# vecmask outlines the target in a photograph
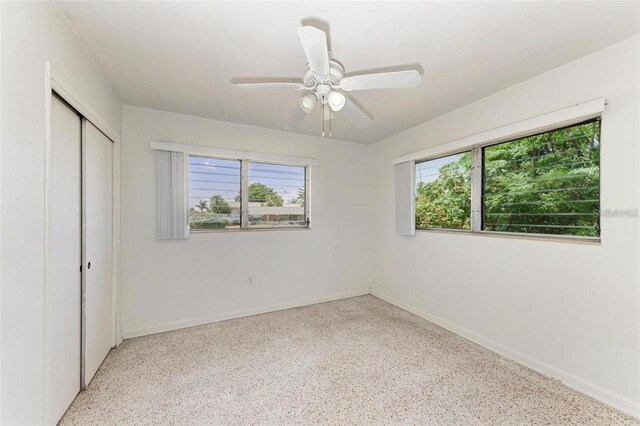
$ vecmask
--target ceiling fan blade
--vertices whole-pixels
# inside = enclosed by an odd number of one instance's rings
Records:
[[[407,71],[402,71],[370,74],[348,77],[343,78],[340,82],[341,89],[347,91],[359,90],[380,89],[409,88],[415,87],[421,82],[421,76],[417,70],[409,70]]]
[[[230,86],[235,89],[281,89],[300,90],[304,90],[307,88],[302,83],[290,82],[258,82],[254,83],[231,83]]]
[[[369,127],[373,120],[352,101],[347,97],[345,104],[341,111],[345,116],[349,120],[355,124],[358,129],[364,129]]]
[[[315,74],[321,75],[325,75],[329,74],[329,62],[327,41],[325,32],[317,28],[310,26],[303,26],[298,28],[298,34],[310,67]]]
[[[298,105],[285,124],[284,129],[288,130],[292,130],[296,129],[307,115]]]

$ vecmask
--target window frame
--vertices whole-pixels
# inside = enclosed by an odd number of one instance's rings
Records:
[[[418,227],[416,223],[415,227],[416,231],[436,231],[462,233],[470,233],[473,229],[473,182],[474,184],[473,175],[473,148],[467,148],[462,150],[451,153],[440,154],[429,158],[420,159],[415,161],[413,166],[415,171],[418,164],[457,155],[468,153],[472,156],[471,181],[471,225],[469,229],[444,228],[440,227]],[[415,193],[413,198],[414,208],[414,218],[415,216],[416,195]],[[415,188],[417,192],[417,186],[414,181]],[[414,179],[415,181],[415,174]]]
[[[252,230],[266,230],[289,229],[310,229],[309,204],[309,194],[308,190],[309,184],[309,166],[300,164],[287,164],[270,161],[256,160],[242,160],[241,188],[241,200],[243,208],[243,212],[241,215],[241,229]],[[280,225],[278,226],[252,226],[249,222],[249,201],[248,197],[243,197],[242,194],[246,192],[248,195],[248,188],[250,184],[249,177],[249,164],[258,164],[282,166],[298,167],[304,169],[304,191],[305,195],[304,204],[304,219],[305,225],[287,226]],[[246,227],[244,221],[242,217],[246,218]],[[247,178],[242,179],[242,175]],[[246,187],[243,183],[246,182]]]
[[[474,235],[492,237],[558,241],[584,243],[601,243],[603,230],[602,223],[602,171],[601,164],[602,158],[601,153],[598,164],[599,230],[599,236],[588,236],[553,234],[495,231],[484,230],[484,148],[513,142],[523,139],[598,121],[600,125],[599,130],[599,143],[602,144],[602,116],[598,115],[587,119],[582,119],[569,124],[565,124],[539,131],[534,131],[513,137],[457,149],[457,150],[419,159],[414,161],[414,167],[420,163],[453,155],[471,152],[471,229],[425,228],[415,227],[415,231],[420,231],[444,233],[452,233],[464,235]],[[413,197],[415,216],[415,196]]]
[[[187,174],[185,181],[186,190],[185,191],[186,197],[189,197],[189,176],[188,163],[190,157],[211,158],[209,159],[240,161],[240,226],[235,229],[192,229],[189,227],[189,234],[196,234],[220,233],[229,232],[250,232],[273,231],[307,230],[311,229],[310,204],[310,164],[285,162],[266,160],[257,160],[246,158],[236,158],[191,152],[186,152],[185,159],[187,163],[185,170]],[[305,225],[295,226],[275,226],[255,227],[249,226],[249,201],[245,194],[248,194],[249,183],[249,163],[258,163],[272,165],[299,167],[304,168],[304,182],[305,198],[304,209]],[[187,226],[189,226],[189,221],[190,216],[188,198],[187,199]]]

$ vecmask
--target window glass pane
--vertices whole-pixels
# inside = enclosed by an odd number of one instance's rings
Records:
[[[471,152],[462,153],[417,163],[415,172],[416,184],[416,197],[415,210],[416,228],[433,228],[470,230],[471,226]]]
[[[191,230],[234,229],[240,229],[240,214],[241,162],[237,160],[231,160],[189,155],[188,160],[189,225]]]
[[[291,166],[249,162],[248,175],[249,182],[248,191],[248,206],[249,214],[248,227],[295,227],[306,226],[305,209],[305,166]]]
[[[483,228],[490,231],[587,236],[599,236],[599,195],[600,124],[599,120],[484,148],[483,197]]]

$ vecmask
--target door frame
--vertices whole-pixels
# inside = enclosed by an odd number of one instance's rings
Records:
[[[112,221],[113,225],[112,234],[112,312],[114,323],[112,329],[112,341],[113,347],[118,346],[123,340],[121,328],[120,303],[120,172],[121,135],[119,131],[111,127],[108,123],[56,68],[52,66],[49,62],[45,62],[44,70],[45,136],[44,140],[45,152],[45,192],[44,215],[44,342],[44,418],[47,423],[53,421],[57,423],[57,419],[50,419],[49,375],[52,367],[49,363],[49,357],[51,332],[48,322],[50,311],[49,301],[51,245],[52,186],[51,181],[52,164],[51,151],[51,114],[54,91],[85,118],[93,124],[113,142],[112,151],[112,186],[113,190]]]

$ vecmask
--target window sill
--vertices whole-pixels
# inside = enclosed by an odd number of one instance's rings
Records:
[[[238,233],[253,232],[276,231],[305,231],[310,230],[310,227],[258,227],[254,228],[234,229],[222,229],[200,230],[190,230],[189,235],[207,234],[218,233]]]
[[[601,237],[595,237],[569,236],[559,235],[535,234],[513,233],[509,233],[493,231],[485,231],[473,232],[469,230],[446,229],[440,228],[416,228],[416,232],[439,233],[475,236],[494,238],[516,239],[525,240],[532,240],[550,242],[555,242],[572,243],[594,245],[601,245]]]

